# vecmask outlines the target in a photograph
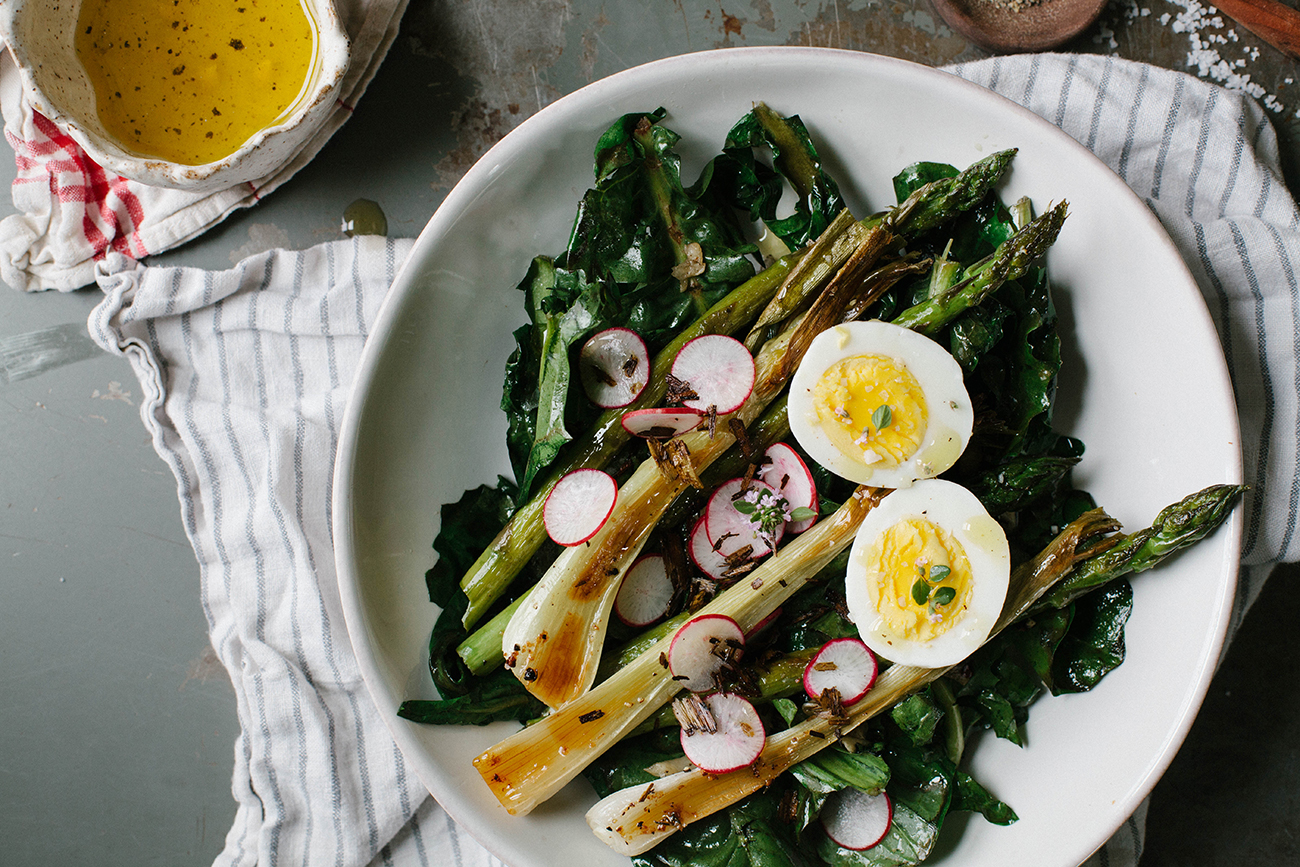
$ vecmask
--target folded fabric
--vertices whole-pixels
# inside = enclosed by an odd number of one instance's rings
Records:
[[[953,73],[998,92],[1052,122],[1100,157],[1147,203],[1170,234],[1200,287],[1223,345],[1239,411],[1246,479],[1252,487],[1246,498],[1242,585],[1230,630],[1234,632],[1274,563],[1300,559],[1300,539],[1296,534],[1300,495],[1297,461],[1300,442],[1300,390],[1296,335],[1300,326],[1300,213],[1281,176],[1277,139],[1265,111],[1246,95],[1208,84],[1193,77],[1139,63],[1092,56],[1041,55],[987,60],[950,68]]]
[[[124,255],[110,253],[98,270],[105,297],[89,324],[97,342],[129,359],[142,385],[142,417],[157,449],[178,480],[182,520],[200,565],[200,597],[214,650],[231,676],[242,733],[235,746],[234,792],[238,812],[217,865],[325,864],[346,867],[394,860],[393,847],[406,851],[398,863],[485,865],[495,863],[471,840],[454,830],[403,761],[358,672],[338,597],[331,543],[330,488],[338,428],[369,325],[412,242],[360,237],[294,253],[283,251],[255,256],[226,272],[143,267]]]
[[[1105,161],[1152,209],[1174,241],[1203,294],[1223,345],[1238,406],[1247,493],[1242,558],[1236,601],[1228,632],[1229,642],[1274,566],[1300,557],[1295,536],[1299,489],[1300,405],[1298,398],[1300,297],[1296,267],[1300,260],[1300,214],[1282,179],[1276,138],[1264,110],[1246,95],[1211,85],[1187,75],[1129,61],[1095,56],[1039,55],[998,58],[950,67],[950,72],[998,92],[1056,125]],[[1135,867],[1143,849],[1145,804],[1088,863],[1086,867]]]
[[[25,103],[13,58],[7,51],[0,54],[0,106],[7,140],[15,152],[17,168],[12,197],[18,213],[0,221],[0,279],[15,289],[30,291],[53,289],[71,291],[94,283],[94,264],[111,251],[137,259],[167,250],[201,234],[237,210],[253,205],[282,185],[308,163],[351,114],[395,38],[407,0],[336,0],[335,7],[351,42],[351,61],[334,110],[316,133],[295,155],[265,178],[204,195],[149,186],[124,179],[98,166],[73,140]]]
[[[236,819],[218,865],[361,864],[487,865],[500,863],[454,825],[414,779],[357,675],[338,598],[330,539],[330,475],[342,411],[366,334],[409,242],[359,238],[296,252],[265,253],[222,273],[141,266],[125,255],[110,252],[96,272],[106,297],[90,318],[90,332],[102,346],[129,359],[146,394],[141,413],[158,452],[176,475],[183,521],[201,567],[200,593],[215,649],[233,679],[242,731],[235,752]],[[1264,112],[1252,100],[1178,73],[1105,57],[1041,55],[968,63],[951,70],[1026,105],[1091,148],[1129,183],[1165,223],[1204,291],[1228,356],[1242,420],[1247,482],[1245,567],[1233,630],[1274,563],[1296,557],[1297,361],[1297,211],[1280,180],[1275,140]],[[1145,806],[1088,863],[1134,867],[1141,853]]]

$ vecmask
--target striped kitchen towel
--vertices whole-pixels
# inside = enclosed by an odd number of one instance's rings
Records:
[[[184,524],[201,566],[200,597],[210,625],[212,644],[234,683],[242,731],[235,749],[234,791],[239,810],[217,865],[333,864],[348,867],[370,863],[473,867],[500,863],[447,819],[416,781],[366,692],[350,650],[334,575],[329,487],[338,426],[366,334],[410,242],[357,237],[304,251],[261,254],[226,272],[143,267],[124,254],[110,253],[97,270],[105,298],[91,316],[90,332],[102,346],[129,359],[146,394],[141,413],[157,450],[176,476]],[[1250,99],[1177,73],[1105,57],[1042,55],[994,59],[952,69],[1027,106],[1093,149],[1126,180],[1161,218],[1196,276],[1216,322],[1232,372],[1242,422],[1248,495],[1243,573],[1234,630],[1275,562],[1297,559],[1297,448],[1300,432],[1297,374],[1300,240],[1296,208],[1280,179],[1276,142],[1264,112]],[[1088,864],[1135,867],[1142,847],[1144,806]]]
[[[1208,84],[1190,76],[1120,59],[1094,56],[1042,55],[998,58],[949,68],[953,73],[998,92],[1049,120],[1099,156],[1146,202],[1170,234],[1201,289],[1223,346],[1238,403],[1246,479],[1253,489],[1247,497],[1240,593],[1229,632],[1235,631],[1275,562],[1300,560],[1297,519],[1300,514],[1300,473],[1296,472],[1300,442],[1300,343],[1300,213],[1282,178],[1276,137],[1265,111],[1250,97]]]
[[[252,257],[227,272],[142,267],[123,254],[110,254],[98,271],[105,298],[92,317],[89,331],[101,345],[128,357],[142,385],[142,416],[157,450],[177,478],[183,525],[200,564],[199,598],[207,618],[212,646],[232,679],[241,731],[234,750],[236,817],[216,865],[362,865],[369,862],[475,866],[499,863],[452,826],[405,764],[361,679],[340,607],[331,542],[330,489],[340,421],[368,329],[412,242],[360,236],[298,253],[279,251]]]
[[[100,167],[67,135],[26,103],[14,61],[7,51],[0,52],[0,111],[3,115],[5,136],[15,154],[17,174],[11,189],[16,213],[0,221],[0,279],[17,290],[34,291],[53,289],[67,292],[95,283],[95,264],[111,251],[136,259],[168,250],[198,236],[234,212],[253,205],[279,187],[306,165],[350,116],[395,38],[407,0],[335,0],[335,7],[351,42],[351,60],[335,108],[315,135],[294,155],[265,178],[203,195],[144,185],[121,177]]]

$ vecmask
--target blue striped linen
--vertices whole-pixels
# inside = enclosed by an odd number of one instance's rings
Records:
[[[233,679],[242,732],[235,745],[233,791],[239,809],[216,865],[500,865],[447,817],[413,777],[367,694],[350,651],[336,588],[330,539],[330,478],[340,419],[365,336],[410,241],[361,238],[254,256],[227,273],[143,266],[112,256],[98,270],[105,299],[90,317],[90,332],[104,348],[129,358],[145,392],[142,415],[156,449],[176,476],[183,520],[201,567],[200,593],[215,650]],[[1252,100],[1184,75],[1107,57],[1037,55],[994,59],[953,67],[952,72],[1006,95],[1066,130],[1112,166],[1161,218],[1196,276],[1224,343],[1241,413],[1249,494],[1240,596],[1231,628],[1236,628],[1275,562],[1296,558],[1297,446],[1300,440],[1297,364],[1299,302],[1295,266],[1300,250],[1296,208],[1280,179],[1276,141],[1264,113]],[[1145,804],[1089,862],[1089,867],[1133,867],[1142,852]]]

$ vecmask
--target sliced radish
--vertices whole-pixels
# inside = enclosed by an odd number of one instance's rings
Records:
[[[624,413],[621,421],[623,428],[633,435],[653,439],[669,439],[689,432],[699,427],[706,419],[706,414],[691,409],[671,408],[647,408]]]
[[[812,698],[819,698],[825,690],[832,688],[838,690],[842,705],[850,705],[862,698],[874,685],[878,672],[878,663],[874,653],[858,638],[841,638],[828,641],[809,662],[805,669],[803,680],[805,692]]]
[[[715,693],[710,695],[684,700],[695,703],[695,713],[689,714],[688,719],[703,725],[683,725],[680,738],[682,749],[688,759],[703,771],[710,773],[726,773],[752,764],[761,754],[766,738],[765,730],[757,711],[749,700],[740,695],[732,693]]]
[[[731,618],[721,614],[708,614],[691,618],[677,630],[670,644],[667,656],[669,669],[674,679],[691,692],[701,692],[714,688],[714,675],[740,655],[744,646],[744,634],[737,622]]]
[[[771,612],[751,628],[746,634],[746,642],[752,641],[756,637],[761,635],[779,619],[783,611],[779,606]]]
[[[581,381],[588,396],[596,405],[605,408],[616,408],[628,405],[639,395],[647,383],[650,372],[650,360],[645,342],[637,333],[627,328],[615,327],[598,332],[585,342],[579,354],[579,368]]]
[[[729,568],[725,557],[714,545],[713,541],[708,537],[705,516],[701,515],[693,527],[689,539],[689,554],[696,566],[708,577],[718,581],[727,580]]]
[[[665,558],[661,555],[649,555],[639,558],[628,571],[615,597],[614,612],[624,624],[635,627],[647,626],[666,615],[670,607],[675,589],[667,568]]]
[[[688,341],[677,354],[671,369],[673,376],[688,383],[699,398],[684,401],[685,406],[703,411],[713,406],[718,414],[730,413],[740,408],[749,397],[755,381],[755,369],[753,356],[743,343],[728,335],[703,335]]]
[[[855,788],[849,788],[830,794],[820,810],[820,819],[827,834],[836,844],[846,849],[861,851],[877,845],[887,834],[891,825],[893,811],[892,802],[887,793],[870,794]]]
[[[786,500],[790,509],[807,508],[816,510],[818,506],[818,497],[815,482],[812,474],[798,452],[786,443],[776,443],[766,450],[765,455],[769,460],[760,471],[763,480],[774,487]],[[785,528],[787,532],[797,534],[811,527],[818,520],[815,516],[799,521],[787,521]]]
[[[566,474],[557,482],[544,503],[543,512],[544,525],[550,538],[560,545],[573,546],[589,540],[604,524],[612,512],[617,496],[617,484],[612,476],[600,470],[592,469],[579,469]]]
[[[747,545],[752,546],[752,557],[762,557],[772,552],[783,536],[785,528],[783,523],[777,524],[770,538],[766,537],[759,524],[748,515],[736,510],[735,501],[748,493],[750,499],[757,499],[762,504],[771,504],[778,495],[775,489],[764,481],[754,479],[747,482],[742,478],[735,478],[719,486],[711,496],[704,511],[707,535],[724,557],[739,550]]]

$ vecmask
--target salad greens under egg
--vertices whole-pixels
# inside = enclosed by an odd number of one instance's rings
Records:
[[[515,333],[501,400],[513,473],[443,506],[428,591],[442,611],[431,631],[430,667],[441,701],[407,700],[399,715],[428,724],[527,723],[474,762],[484,781],[511,813],[526,813],[581,773],[603,798],[586,816],[596,836],[643,865],[906,865],[924,862],[951,812],[973,812],[998,825],[1016,821],[1016,812],[962,768],[971,733],[985,729],[1020,744],[1032,701],[1041,694],[1088,691],[1122,660],[1132,593],[1126,577],[1207,534],[1224,519],[1242,491],[1224,485],[1190,495],[1129,536],[1070,480],[1084,444],[1053,429],[1051,410],[1062,353],[1043,255],[1066,219],[1063,203],[1036,215],[1028,200],[1006,205],[996,191],[1015,154],[1003,151],[966,168],[927,162],[904,167],[893,180],[898,202],[876,215],[851,216],[802,122],[758,104],[736,124],[694,184],[685,184],[664,109],[619,117],[595,145],[595,185],[582,197],[566,249],[534,259],[519,287],[527,320]]]

